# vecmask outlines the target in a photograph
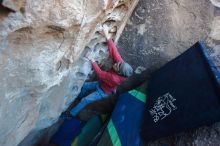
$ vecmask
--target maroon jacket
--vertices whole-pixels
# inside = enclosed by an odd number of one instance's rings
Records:
[[[117,86],[121,84],[126,78],[126,77],[120,75],[116,72],[115,72],[113,68],[111,70],[107,71],[102,71],[99,67],[96,62],[93,62],[92,65],[94,70],[100,81],[100,85],[103,90],[107,93],[111,93],[116,90]],[[123,61],[123,60],[120,55],[116,46],[112,40],[113,39],[108,39],[107,43],[110,57],[113,59],[113,63],[115,63]]]

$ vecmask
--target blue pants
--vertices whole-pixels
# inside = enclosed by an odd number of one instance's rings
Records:
[[[95,82],[85,82],[81,90],[81,93],[79,94],[79,98],[81,98],[81,100],[77,106],[72,109],[71,110],[70,112],[72,116],[76,116],[84,107],[93,102],[107,97],[110,94],[105,93],[100,87],[98,82],[97,81]]]

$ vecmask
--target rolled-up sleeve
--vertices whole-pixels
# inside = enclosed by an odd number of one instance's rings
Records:
[[[107,72],[106,71],[102,71],[99,66],[98,66],[96,62],[93,62],[92,65],[95,72],[98,77],[98,78],[102,80],[103,78],[104,80],[107,74]]]

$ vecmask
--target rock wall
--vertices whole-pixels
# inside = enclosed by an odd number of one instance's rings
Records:
[[[112,35],[116,42],[123,29],[126,21],[137,3],[137,0],[77,0],[1,0],[0,11],[0,102],[0,146],[16,146],[31,132],[35,132],[48,127],[56,122],[61,112],[65,110],[76,97],[80,91],[81,87],[91,70],[90,62],[82,56],[89,54],[99,62],[104,58],[108,57],[106,46],[103,45],[104,39],[97,31],[100,31],[103,24],[115,30]]]
[[[174,58],[183,52],[192,45],[199,40],[203,40],[211,48],[218,44],[220,38],[219,31],[219,18],[220,12],[219,8],[215,8],[210,1],[206,0],[192,0],[166,0],[162,1],[154,0],[140,0],[137,6],[129,20],[122,34],[118,44],[120,51],[124,57],[127,61],[135,66],[142,66],[150,70],[154,70],[160,67],[164,64],[170,60]]]
[[[214,6],[215,4],[215,6],[220,8],[220,0],[209,0],[211,1]]]

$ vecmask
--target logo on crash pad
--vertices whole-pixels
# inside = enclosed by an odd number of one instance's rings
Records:
[[[164,95],[159,97],[156,101],[153,107],[149,110],[150,114],[153,118],[153,120],[155,123],[159,121],[160,120],[162,120],[171,114],[173,110],[176,110],[177,108],[174,104],[173,102],[177,100],[169,93],[167,93],[165,94]]]

